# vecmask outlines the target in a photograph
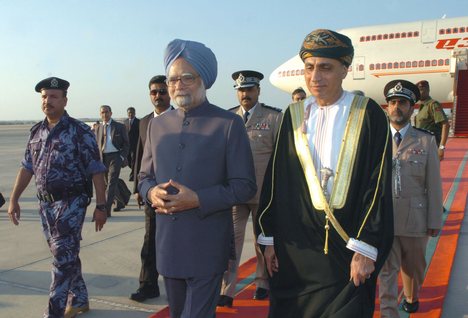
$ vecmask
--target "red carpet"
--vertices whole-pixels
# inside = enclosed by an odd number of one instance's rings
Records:
[[[442,306],[447,291],[451,271],[455,255],[461,225],[467,205],[468,181],[468,138],[450,138],[447,147],[445,157],[441,165],[441,172],[443,185],[444,205],[450,211],[445,215],[446,219],[440,237],[429,240],[427,256],[429,265],[427,270],[426,277],[420,295],[420,305],[418,313],[409,315],[400,310],[401,317],[439,318],[442,313]],[[256,287],[252,285],[252,277],[255,270],[255,259],[253,258],[240,266],[238,283],[242,287],[234,299],[233,308],[217,308],[217,318],[257,318],[268,317],[268,301],[257,301],[251,300]],[[169,311],[167,307],[161,311],[147,318],[169,318]],[[377,295],[375,318],[380,317],[378,296]]]

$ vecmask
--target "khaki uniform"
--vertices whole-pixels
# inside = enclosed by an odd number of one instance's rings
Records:
[[[415,127],[424,129],[434,133],[436,140],[438,146],[440,144],[442,128],[441,123],[448,120],[446,115],[441,106],[439,102],[429,97],[425,102],[421,102],[418,113],[415,117]]]
[[[249,201],[241,205],[237,205],[233,207],[233,216],[235,243],[236,259],[229,267],[228,271],[224,274],[221,294],[233,297],[235,292],[235,288],[237,277],[237,271],[241,257],[245,234],[246,225],[250,214],[252,213],[252,220],[255,220],[258,207],[259,196],[261,192],[264,176],[272,151],[273,151],[277,133],[281,124],[282,114],[280,109],[269,106],[262,103],[258,103],[253,113],[249,117],[245,125],[249,139],[254,161],[257,189],[256,195]],[[264,263],[263,256],[257,244],[255,244],[257,259],[257,266],[255,282],[257,287],[269,289],[268,284],[266,270]],[[243,117],[243,112],[240,105],[229,110]]]
[[[401,269],[405,297],[409,303],[417,301],[420,287],[423,281],[426,265],[425,254],[428,238],[427,229],[441,229],[442,223],[442,192],[438,154],[435,138],[431,134],[409,127],[398,148],[393,140],[393,155],[392,186],[394,213],[394,242],[390,253],[380,273],[380,282],[379,286],[381,317],[399,317],[397,300],[398,296],[398,273]]]

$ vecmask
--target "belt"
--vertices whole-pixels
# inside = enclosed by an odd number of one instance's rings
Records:
[[[80,187],[78,188],[74,188],[61,192],[51,193],[47,192],[37,193],[37,197],[40,201],[45,202],[51,203],[65,199],[81,195],[86,195],[86,191],[84,187]]]

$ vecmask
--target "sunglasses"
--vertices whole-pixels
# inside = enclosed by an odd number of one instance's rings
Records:
[[[155,89],[150,91],[150,95],[156,96],[159,92],[159,95],[166,95],[168,93],[167,89],[163,88],[159,89]]]

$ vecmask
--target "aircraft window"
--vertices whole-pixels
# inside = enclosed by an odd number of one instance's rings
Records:
[[[451,34],[452,33],[450,28],[447,28],[446,30],[446,34]]]
[[[364,71],[364,65],[360,64],[359,67],[359,71]]]
[[[409,31],[411,32],[408,32],[408,37],[413,37],[413,32]]]
[[[443,59],[439,59],[438,62],[438,66],[443,66],[444,64],[444,60]]]
[[[403,32],[401,35],[402,38],[406,38],[406,32]]]
[[[393,67],[393,65],[390,61],[387,65],[388,69],[392,69]]]
[[[464,33],[465,32],[465,28],[464,27],[460,27],[460,33]]]
[[[386,69],[386,63],[382,63],[381,66],[382,69]]]
[[[374,64],[370,64],[369,67],[370,70],[374,70]]]
[[[389,39],[393,39],[394,38],[394,34],[392,33],[390,34],[389,35]]]
[[[437,60],[433,59],[435,60],[432,60],[432,66],[437,66]]]
[[[393,67],[394,69],[398,69],[399,67],[399,66],[398,62],[394,62]]]
[[[282,77],[283,75],[283,78],[286,74],[286,71],[283,71]]]
[[[419,32],[417,31],[414,32],[414,37],[418,37],[419,36]]]
[[[413,61],[412,63],[412,67],[414,67],[414,68],[418,66],[418,62],[417,61]]]
[[[382,40],[382,36],[380,33],[377,37],[378,40]]]
[[[444,29],[440,29],[439,32],[440,35],[444,35],[445,34],[445,30]]]
[[[426,60],[425,62],[425,66],[428,67],[429,67],[431,62],[429,61],[431,60]]]
[[[458,33],[458,31],[459,31],[457,27],[456,27],[454,28],[453,29],[453,33]]]
[[[383,37],[384,40],[387,40],[388,38],[388,34],[384,34]]]
[[[296,76],[301,75],[301,71],[299,68],[297,71],[296,69],[296,75],[298,75]]]
[[[395,38],[398,38],[396,39],[400,38],[400,33],[396,33],[395,36]]]
[[[419,62],[419,67],[424,67],[424,62],[425,61],[421,60]]]
[[[412,62],[408,61],[406,63],[406,68],[411,68],[411,63]]]
[[[449,65],[450,64],[450,60],[449,59],[445,59],[445,65]]]
[[[380,63],[376,63],[376,69],[379,70],[380,70]]]
[[[360,37],[360,42],[364,42],[365,41],[365,37],[363,36]]]
[[[400,68],[405,68],[405,62],[400,62]]]
[[[304,75],[304,69],[301,69],[301,70],[300,74],[303,75]]]
[[[370,41],[370,36],[366,36],[366,41]]]
[[[288,70],[286,74],[286,76],[290,76],[290,70]]]

